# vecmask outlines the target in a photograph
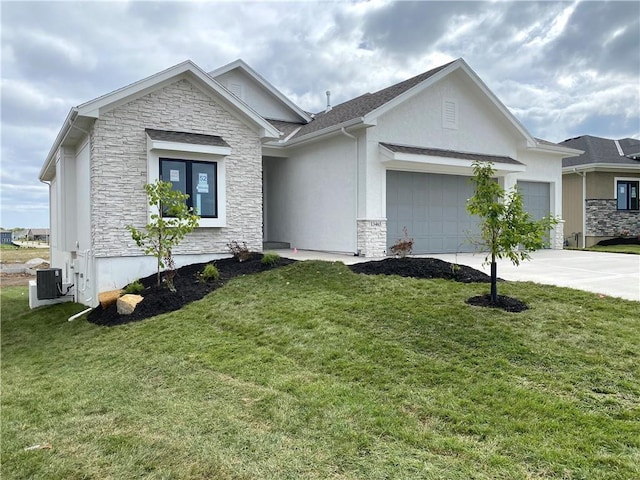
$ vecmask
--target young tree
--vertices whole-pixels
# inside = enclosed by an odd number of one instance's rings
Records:
[[[149,205],[158,209],[151,214],[151,221],[141,230],[129,225],[126,227],[131,233],[133,239],[139,247],[143,248],[145,254],[153,254],[157,259],[157,285],[161,284],[161,269],[169,266],[165,276],[169,290],[174,291],[173,279],[175,275],[173,259],[171,251],[174,246],[179,244],[186,235],[198,227],[199,218],[186,203],[187,195],[172,188],[172,183],[158,180],[154,183],[145,185]]]
[[[474,195],[468,200],[467,211],[471,214],[479,216],[481,220],[481,244],[489,250],[484,262],[491,264],[491,303],[497,303],[497,259],[508,258],[516,267],[523,260],[531,259],[529,253],[545,247],[547,243],[546,239],[551,228],[558,223],[558,219],[551,216],[538,220],[534,220],[529,213],[524,210],[522,196],[516,188],[508,192],[503,189],[494,178],[494,170],[491,162],[477,162],[473,163],[474,175],[472,181],[474,185]]]

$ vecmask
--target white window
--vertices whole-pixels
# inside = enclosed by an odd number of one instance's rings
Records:
[[[458,106],[456,100],[451,98],[445,97],[442,102],[442,124],[443,128],[448,129],[458,129]]]
[[[148,151],[147,155],[148,183],[152,183],[159,179],[171,182],[175,188],[189,195],[188,204],[200,216],[199,227],[226,227],[226,192],[225,157],[231,153],[230,147],[226,146],[209,145],[171,141],[165,139],[151,138],[147,130]],[[154,213],[154,209],[150,208],[149,214]]]

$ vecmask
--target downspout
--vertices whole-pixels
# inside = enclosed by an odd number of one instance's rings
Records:
[[[354,211],[355,231],[355,243],[354,256],[360,256],[360,250],[358,247],[358,216],[359,178],[359,152],[358,139],[353,135],[347,132],[344,127],[341,127],[341,133],[355,141],[355,188]]]
[[[581,234],[582,240],[582,248],[586,248],[586,172],[581,172],[574,168],[574,173],[582,177],[582,189],[581,193],[582,199],[582,226],[581,230],[582,230]]]

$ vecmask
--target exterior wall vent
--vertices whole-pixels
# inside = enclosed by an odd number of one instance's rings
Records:
[[[458,106],[456,100],[451,98],[443,98],[442,107],[442,124],[443,128],[448,129],[458,129]]]

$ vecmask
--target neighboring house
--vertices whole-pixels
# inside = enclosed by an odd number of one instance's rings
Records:
[[[50,229],[36,228],[32,229],[29,229],[27,233],[27,239],[33,241],[48,243],[50,236]]]
[[[640,235],[640,140],[628,138],[615,140],[585,135],[563,141],[560,145],[585,151],[580,155],[563,159],[563,217],[566,221],[565,232],[570,246],[587,247],[594,245],[601,240],[622,235]]]
[[[13,240],[13,232],[11,231],[6,231],[2,230],[1,232],[0,230],[0,244],[12,244]]]
[[[366,94],[315,115],[303,111],[240,59],[208,74],[188,61],[72,109],[41,170],[40,179],[50,183],[52,266],[62,267],[65,280],[75,284],[77,301],[96,306],[98,294],[154,272],[154,258],[142,256],[125,225],[144,226],[150,214],[143,186],[161,177],[191,196],[191,205],[201,213],[200,227],[174,250],[177,266],[227,255],[228,242],[245,241],[251,250],[261,250],[264,241],[304,249],[344,252],[372,257],[382,256],[403,234],[404,227],[415,240],[414,253],[436,253],[474,250],[468,236],[478,231],[477,223],[464,209],[471,192],[472,161],[493,161],[499,182],[506,188],[518,185],[524,194],[525,207],[536,216],[561,213],[561,159],[581,152],[533,138],[461,58],[378,92]],[[552,248],[562,248],[563,230],[561,222],[552,233]]]
[[[13,239],[17,241],[24,240],[26,240],[28,235],[29,231],[28,229],[23,229],[19,230],[13,231]]]

